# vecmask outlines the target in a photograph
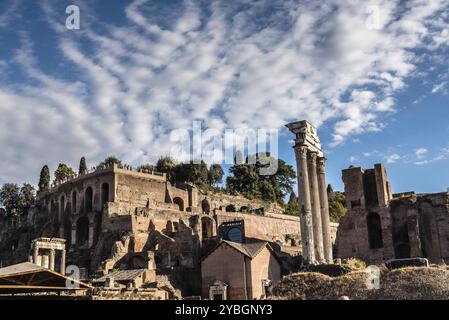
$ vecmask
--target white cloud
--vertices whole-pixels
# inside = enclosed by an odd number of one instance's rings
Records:
[[[427,155],[428,150],[424,148],[419,148],[415,150],[415,154],[417,158],[421,158],[425,157],[426,153]]]
[[[386,155],[386,160],[388,164],[394,163],[401,159],[401,158],[402,157],[397,154],[392,154],[387,156]]]
[[[445,87],[447,83],[445,80],[444,82],[442,82],[433,86],[432,91],[432,93],[436,93],[441,92],[441,91],[446,92]]]
[[[16,18],[17,18],[18,14],[17,10],[19,7],[21,0],[12,0],[5,2],[7,6],[1,5],[0,6],[0,11],[1,9],[0,18],[0,28],[2,28],[6,27]]]
[[[43,9],[58,38],[58,54],[62,53],[64,69],[60,76],[52,76],[41,71],[34,58],[32,43],[26,40],[15,60],[33,81],[20,87],[6,83],[0,87],[0,146],[4,151],[0,160],[0,177],[4,179],[25,178],[37,175],[41,165],[46,161],[54,168],[60,160],[74,164],[81,155],[85,155],[95,163],[111,152],[126,161],[136,164],[154,160],[170,151],[169,131],[181,128],[190,128],[193,120],[202,119],[206,128],[222,129],[243,126],[258,128],[280,128],[288,121],[306,118],[317,126],[327,121],[334,125],[333,145],[342,144],[350,135],[382,130],[385,125],[382,116],[394,110],[394,94],[406,85],[407,78],[419,67],[414,50],[423,48],[448,25],[430,25],[447,5],[446,1],[408,1],[406,6],[400,1],[374,0],[369,5],[378,5],[380,14],[380,29],[367,28],[366,2],[332,0],[325,3],[288,1],[273,2],[268,0],[244,4],[227,1],[206,2],[206,9],[188,0],[169,15],[159,15],[154,2],[137,0],[125,8],[126,24],[113,26],[103,21],[98,29],[93,11],[83,8],[82,29],[75,34],[64,29],[52,9],[57,1],[44,1]],[[66,69],[72,71],[69,77],[63,78]]]

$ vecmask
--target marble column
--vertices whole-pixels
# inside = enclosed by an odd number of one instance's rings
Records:
[[[321,215],[323,238],[323,242],[324,254],[325,260],[329,263],[333,263],[332,243],[330,226],[329,209],[328,202],[327,187],[325,175],[325,157],[319,157],[317,163],[318,180],[319,186],[319,191],[321,211]]]
[[[55,270],[55,251],[54,249],[50,249],[49,264],[49,269],[54,270]]]
[[[295,152],[298,171],[297,175],[298,183],[298,191],[301,208],[300,217],[301,236],[302,248],[302,253],[305,263],[315,263],[315,258],[312,223],[309,178],[307,164],[307,149],[305,146],[295,145]]]
[[[308,156],[308,169],[310,185],[311,206],[312,212],[313,237],[314,241],[314,245],[315,257],[318,263],[324,263],[325,261],[323,245],[322,219],[321,215],[320,194],[317,173],[317,152],[309,151]]]
[[[36,243],[34,243],[33,254],[33,263],[36,264],[41,264],[39,260],[39,263],[38,263],[39,249],[39,248]]]
[[[62,250],[61,252],[61,256],[60,273],[63,275],[65,275],[66,254],[66,250]]]

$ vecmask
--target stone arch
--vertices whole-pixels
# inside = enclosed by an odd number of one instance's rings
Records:
[[[101,186],[101,211],[103,211],[104,205],[108,202],[110,201],[109,196],[109,183],[103,183]]]
[[[212,218],[205,216],[200,218],[201,224],[202,240],[204,240],[210,238],[214,236],[214,222]]]
[[[382,231],[381,225],[381,221],[380,217],[377,213],[373,212],[372,212],[368,214],[367,219],[367,225],[368,235],[369,245],[371,249],[375,249],[384,247],[383,246]]]
[[[77,222],[76,227],[76,242],[78,247],[86,246],[88,245],[89,237],[89,221],[88,217],[80,217]]]
[[[210,212],[210,205],[208,200],[207,199],[203,199],[201,204],[203,213],[209,214]]]
[[[85,211],[86,213],[94,211],[93,210],[93,191],[92,187],[88,187],[85,191],[84,202]]]
[[[184,211],[184,203],[183,199],[180,198],[180,197],[176,197],[173,199],[173,203],[177,205],[178,206],[180,211]]]
[[[77,211],[77,191],[75,190],[72,191],[71,209],[71,210],[74,215]]]
[[[233,204],[229,204],[231,205],[227,205],[225,209],[226,212],[235,212],[237,211],[235,205]]]
[[[247,206],[242,206],[239,211],[242,212],[249,212],[249,207]]]

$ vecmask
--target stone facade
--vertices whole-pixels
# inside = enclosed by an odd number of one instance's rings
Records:
[[[31,208],[26,221],[13,231],[2,234],[2,243],[7,245],[3,248],[0,259],[4,265],[26,260],[32,255],[30,245],[32,239],[41,238],[61,238],[66,240],[66,265],[76,265],[87,272],[89,276],[103,276],[116,269],[133,270],[145,268],[148,262],[148,252],[153,252],[157,271],[162,274],[177,272],[173,277],[193,280],[198,278],[199,260],[208,243],[217,241],[217,231],[220,224],[226,221],[244,220],[247,231],[247,236],[272,242],[298,253],[300,240],[299,217],[283,215],[282,210],[278,205],[220,193],[204,193],[191,184],[180,184],[172,185],[164,174],[136,171],[127,166],[123,167],[113,166],[101,167],[84,174],[76,176],[58,185],[53,185],[50,191],[39,194],[35,205]],[[199,288],[191,290],[191,294],[198,292]]]
[[[343,170],[342,175],[345,189],[348,213],[341,221],[338,229],[336,243],[338,258],[348,258],[355,257],[373,264],[381,263],[394,258],[424,257],[435,263],[449,260],[449,193],[423,194],[417,195],[412,192],[393,195],[387,177],[385,168],[380,164],[376,164],[374,168],[365,170],[358,167],[353,167]]]

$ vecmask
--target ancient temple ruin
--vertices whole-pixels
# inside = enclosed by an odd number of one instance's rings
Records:
[[[368,169],[353,167],[343,170],[342,176],[345,187],[346,198],[348,213],[340,222],[336,241],[337,257],[345,259],[355,257],[363,260],[371,264],[379,264],[391,259],[413,258],[418,257],[427,258],[434,263],[449,262],[449,193],[445,192],[430,194],[417,194],[411,192],[392,194],[386,171],[382,164],[376,164],[374,168]]]
[[[297,165],[298,190],[301,207],[300,217],[301,223],[301,235],[303,258],[309,263],[333,263],[332,246],[327,191],[327,187],[325,177],[325,158],[321,148],[321,144],[315,128],[306,121],[300,121],[291,123],[287,125],[288,129],[295,134],[295,143],[294,147]]]

